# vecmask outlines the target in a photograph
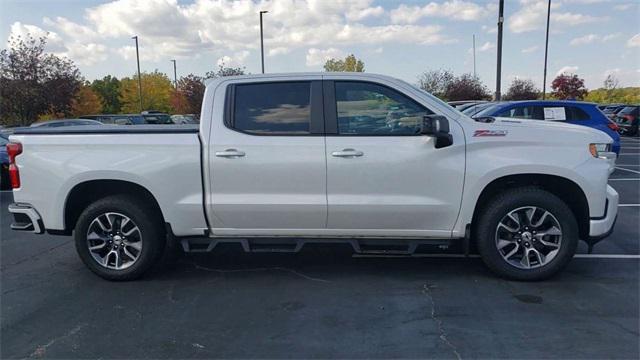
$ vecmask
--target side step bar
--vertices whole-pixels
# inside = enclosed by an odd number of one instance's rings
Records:
[[[412,255],[421,253],[431,248],[448,249],[452,242],[462,239],[365,239],[343,238],[223,238],[219,239],[213,238],[182,238],[180,241],[184,252],[211,252],[221,243],[232,243],[239,244],[245,252],[260,252],[295,253],[301,251],[306,244],[349,244],[355,253],[364,254]]]

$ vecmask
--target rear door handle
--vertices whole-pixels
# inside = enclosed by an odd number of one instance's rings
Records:
[[[243,157],[245,156],[245,152],[234,149],[225,149],[227,150],[215,152],[215,156],[219,157],[234,158],[239,157]]]
[[[363,151],[358,151],[354,149],[348,148],[346,149],[341,150],[343,151],[336,151],[331,153],[332,156],[337,157],[343,157],[347,158],[356,157],[360,157],[364,155]]]

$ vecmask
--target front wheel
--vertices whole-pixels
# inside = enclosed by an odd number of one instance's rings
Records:
[[[158,262],[163,252],[165,241],[161,222],[153,209],[136,199],[124,196],[111,196],[99,200],[87,207],[80,216],[76,225],[74,233],[76,249],[82,260],[89,269],[101,277],[110,280],[132,280],[140,277]]]
[[[569,207],[558,197],[542,189],[531,187],[522,187],[508,190],[490,200],[478,218],[478,223],[475,233],[480,254],[486,265],[500,276],[517,280],[541,280],[554,275],[566,266],[575,253],[578,240],[578,229],[575,217]]]

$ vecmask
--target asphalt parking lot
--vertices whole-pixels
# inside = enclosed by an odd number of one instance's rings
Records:
[[[478,258],[448,257],[355,257],[344,247],[328,246],[306,249],[300,254],[245,254],[233,248],[211,254],[183,256],[177,263],[137,282],[114,283],[101,280],[85,269],[76,254],[71,238],[10,232],[7,206],[11,201],[11,192],[3,192],[0,198],[1,358],[412,358],[640,358],[640,138],[624,138],[618,167],[609,182],[620,194],[619,219],[614,233],[595,247],[593,254],[587,254],[585,245],[563,273],[550,280],[533,284],[500,280],[487,271]]]

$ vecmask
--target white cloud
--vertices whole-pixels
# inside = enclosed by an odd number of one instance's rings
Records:
[[[539,46],[535,45],[533,46],[532,46],[522,49],[521,52],[526,54],[527,53],[531,53],[537,51],[539,48]]]
[[[620,33],[614,33],[612,34],[604,35],[588,34],[584,36],[572,39],[569,44],[573,46],[588,44],[595,42],[606,42],[610,40],[614,39],[620,36]]]
[[[268,49],[267,56],[273,57],[271,56],[276,56],[286,54],[290,52],[290,49],[289,49],[285,47],[278,47],[274,48]]]
[[[244,62],[250,54],[249,51],[244,50],[233,54],[231,57],[226,55],[221,57],[217,59],[216,64],[217,66],[232,67],[239,67],[243,66]]]
[[[564,74],[575,74],[579,68],[578,66],[564,66],[556,72],[556,76],[558,76]]]
[[[337,59],[346,57],[345,53],[338,49],[334,48],[330,48],[322,50],[315,48],[311,48],[307,50],[306,59],[306,66],[313,67],[324,65],[326,61],[333,58]]]
[[[628,40],[627,39],[626,46],[629,47],[640,47],[640,33],[636,34]]]
[[[102,44],[94,42],[78,29],[76,29],[84,41],[65,41],[57,32],[47,31],[37,26],[23,24],[19,22],[15,22],[11,25],[9,38],[20,38],[25,39],[30,36],[36,39],[41,38],[46,38],[45,51],[62,57],[66,57],[73,60],[81,65],[91,65],[106,60],[107,56],[107,48]],[[68,34],[66,29],[62,29],[61,34]]]
[[[497,32],[497,26],[492,26],[482,25],[481,29],[487,33],[492,34],[498,33]]]
[[[572,39],[569,44],[574,46],[578,45],[587,44],[591,43],[600,38],[598,35],[593,34],[589,34],[584,36]]]
[[[408,6],[403,4],[396,8],[390,11],[390,16],[391,22],[396,24],[405,23],[413,24],[424,17],[441,17],[455,20],[470,21],[478,20],[485,17],[490,14],[495,7],[492,3],[486,6],[482,6],[475,3],[459,0],[452,0],[441,3],[431,2],[423,6]]]
[[[546,21],[548,2],[545,0],[521,0],[521,7],[514,14],[510,16],[507,22],[509,28],[512,32],[517,33],[527,32],[544,28]],[[559,27],[574,26],[587,23],[591,23],[609,20],[609,17],[599,17],[577,13],[565,12],[559,12],[558,8],[563,4],[558,2],[552,2],[551,21],[551,27],[557,28]]]
[[[485,42],[484,44],[480,46],[477,50],[481,52],[482,52],[488,51],[493,49],[496,47],[494,43],[490,42]]]
[[[633,4],[619,4],[614,6],[614,9],[620,11],[625,11],[631,9],[633,6]]]

